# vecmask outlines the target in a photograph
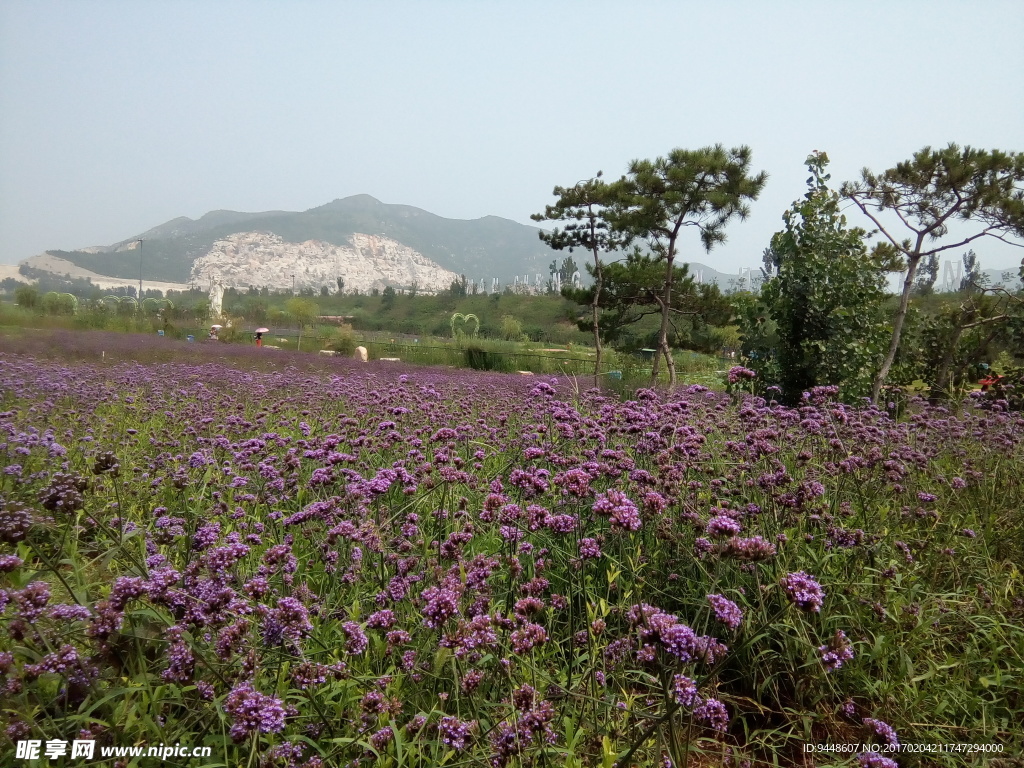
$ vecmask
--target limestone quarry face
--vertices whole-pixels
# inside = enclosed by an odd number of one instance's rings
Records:
[[[285,242],[279,235],[260,232],[235,233],[215,242],[210,251],[194,261],[190,280],[203,287],[218,279],[225,287],[287,289],[294,287],[296,291],[311,289],[318,294],[324,285],[333,293],[337,291],[337,277],[344,278],[345,292],[369,293],[374,288],[381,290],[388,287],[409,289],[414,284],[419,292],[430,293],[445,290],[459,277],[411,248],[389,238],[356,233],[350,237],[348,246],[338,246],[323,241],[311,240],[300,243]]]

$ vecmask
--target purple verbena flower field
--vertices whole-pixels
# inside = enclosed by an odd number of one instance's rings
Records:
[[[815,392],[798,409],[695,385],[623,398],[555,379],[334,361],[304,370],[295,355],[268,359],[249,349],[222,360],[194,350],[146,362],[132,361],[135,340],[53,337],[47,350],[4,340],[0,381],[0,750],[20,739],[94,738],[108,744],[177,743],[214,747],[206,766],[713,766],[995,765],[1024,751],[1024,418],[1020,413],[931,407],[917,401],[900,417],[883,408],[850,408]],[[902,743],[998,744],[1000,754],[805,752],[805,743],[887,746]]]

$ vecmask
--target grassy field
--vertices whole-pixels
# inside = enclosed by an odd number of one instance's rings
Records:
[[[284,350],[316,353],[323,349],[350,356],[356,346],[366,346],[370,359],[397,358],[413,364],[479,368],[506,372],[525,371],[594,379],[592,338],[577,331],[563,335],[570,340],[560,342],[519,340],[515,341],[476,335],[450,334],[450,313],[440,336],[405,334],[393,329],[402,325],[384,312],[382,323],[390,323],[392,330],[356,330],[348,323],[317,324],[300,332],[292,323],[273,328],[263,339],[269,350]],[[46,315],[0,302],[0,329],[9,335],[43,331],[108,331],[149,335],[152,344],[191,338],[198,344],[207,342],[209,325],[166,323],[154,316],[84,312],[67,316]],[[650,383],[650,363],[640,355],[604,349],[600,380],[617,391]],[[688,350],[676,351],[676,364],[683,382],[719,386],[724,361]],[[254,344],[251,330],[257,326],[250,323],[220,330],[220,342],[241,345]],[[503,296],[511,305],[556,308],[564,301],[555,297]],[[346,297],[350,301],[380,302],[376,297]],[[444,303],[444,297],[416,297],[420,299]],[[487,297],[469,297],[466,301],[479,303]],[[537,320],[559,324],[545,315]]]

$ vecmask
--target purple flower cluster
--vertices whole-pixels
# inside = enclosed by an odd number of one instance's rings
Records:
[[[437,628],[459,613],[457,593],[448,588],[432,586],[423,591],[422,597],[425,602],[422,612],[424,617],[423,622],[426,627]]]
[[[0,498],[0,542],[15,544],[25,539],[33,523],[33,515],[29,508],[15,502],[9,502],[3,503]]]
[[[759,535],[747,538],[733,537],[728,540],[723,550],[725,556],[748,562],[759,562],[767,560],[775,556],[777,552],[776,546]]]
[[[698,688],[695,682],[689,678],[680,674],[673,676],[673,683],[672,694],[675,701],[681,705],[691,709],[701,702],[701,698],[698,692]]]
[[[703,701],[693,710],[694,718],[699,722],[714,730],[723,731],[727,729],[729,722],[728,710],[722,702],[713,698],[708,698]]]
[[[742,366],[732,366],[727,373],[727,379],[730,384],[735,384],[741,381],[750,380],[756,378],[756,372]]]
[[[280,598],[276,609],[265,612],[264,625],[263,629],[265,641],[270,645],[277,645],[286,640],[295,642],[312,633],[313,627],[310,622],[308,610],[300,601],[293,597]]]
[[[705,530],[709,535],[721,537],[732,536],[738,534],[741,530],[741,526],[739,522],[728,516],[721,515],[712,518],[708,523]]]
[[[618,528],[629,531],[639,530],[642,526],[642,521],[639,510],[632,500],[623,493],[615,489],[611,489],[606,492],[597,495],[592,507],[595,514],[609,517],[613,529]]]
[[[341,627],[346,639],[345,644],[345,652],[351,655],[358,655],[363,653],[366,649],[368,645],[368,638],[360,625],[356,622],[349,621],[342,624]]]
[[[444,716],[437,725],[441,743],[447,747],[459,751],[466,749],[471,735],[476,728],[476,721],[463,721],[453,716]]]
[[[820,612],[822,607],[825,594],[819,583],[811,576],[801,570],[787,575],[782,580],[782,584],[790,601],[799,608],[805,611]]]
[[[233,688],[224,701],[224,709],[232,719],[230,735],[236,742],[244,740],[252,732],[266,733],[276,733],[283,730],[287,713],[281,701],[273,697],[264,694],[255,689],[250,681],[246,681]]]
[[[579,543],[579,557],[584,560],[589,559],[596,559],[601,557],[602,553],[599,545],[595,539],[591,538],[582,538]]]
[[[640,639],[642,643],[657,642],[662,649],[682,662],[703,661],[708,664],[713,664],[728,652],[728,648],[712,637],[699,635],[673,615],[661,612],[650,606],[641,605],[630,608],[634,623],[640,623]]]
[[[518,654],[523,654],[546,642],[548,638],[546,630],[542,626],[532,623],[525,623],[522,627],[514,631],[511,635],[510,639],[513,651]]]
[[[541,747],[557,742],[557,735],[551,725],[555,718],[556,712],[551,702],[546,700],[541,700],[532,686],[524,685],[513,691],[512,702],[516,711],[514,722],[502,722],[490,735],[489,742],[492,750],[491,763],[496,768],[504,766],[514,757],[524,754],[531,746]]]
[[[865,718],[863,721],[864,725],[869,726],[877,736],[878,736],[888,745],[892,747],[899,747],[900,743],[896,732],[894,728],[885,722],[874,718]]]
[[[707,598],[718,621],[726,625],[729,629],[734,630],[739,627],[743,619],[743,615],[742,611],[736,603],[719,594],[708,594]]]
[[[834,636],[827,644],[820,646],[818,650],[822,661],[827,670],[833,671],[842,667],[844,663],[852,660],[854,656],[851,644],[843,631],[837,630]]]

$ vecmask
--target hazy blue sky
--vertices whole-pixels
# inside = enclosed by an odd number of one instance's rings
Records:
[[[0,4],[0,263],[12,263],[45,250],[113,243],[177,216],[197,217],[210,210],[302,210],[359,192],[457,219],[496,215],[526,223],[552,199],[551,190],[602,171],[617,178],[631,159],[714,143],[751,145],[755,169],[769,171],[769,183],[747,222],[732,225],[727,243],[706,257],[695,240],[684,243],[684,257],[728,270],[756,265],[785,208],[805,191],[804,159],[813,148],[829,152],[835,183],[854,177],[863,166],[882,171],[924,146],[955,143],[1024,151],[1024,2],[956,2],[522,2],[301,2],[140,2],[5,0]],[[975,246],[986,269],[1018,265],[1021,249],[982,242]]]

